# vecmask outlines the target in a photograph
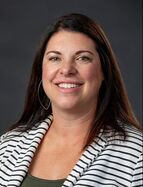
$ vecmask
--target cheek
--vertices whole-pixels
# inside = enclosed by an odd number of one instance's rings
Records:
[[[90,70],[85,72],[85,78],[89,81],[93,81],[93,80],[95,77],[95,71],[92,70],[94,69],[90,69]]]
[[[48,64],[43,64],[42,71],[42,79],[46,81],[48,81],[52,80],[52,79],[54,72],[51,68],[46,65]]]
[[[86,80],[92,82],[90,83],[95,82],[99,82],[103,80],[103,74],[100,67],[98,66],[92,66],[87,69],[89,70],[85,70],[84,75],[84,76]]]
[[[46,66],[47,65],[43,64],[42,71],[42,79],[45,80],[46,80],[48,75],[47,71]]]

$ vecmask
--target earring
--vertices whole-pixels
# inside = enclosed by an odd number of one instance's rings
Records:
[[[44,106],[40,98],[40,89],[42,82],[42,80],[41,80],[38,86],[38,99],[41,106],[46,110],[48,110],[51,104],[50,99],[48,105],[47,107]]]

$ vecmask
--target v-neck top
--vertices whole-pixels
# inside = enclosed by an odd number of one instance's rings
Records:
[[[138,186],[142,186],[143,182],[142,171],[143,156],[142,154],[143,138],[143,134],[137,129],[131,125],[123,124],[119,122],[119,123],[125,130],[127,136],[125,140],[117,133],[113,135],[112,130],[101,131],[99,135],[94,140],[85,150],[67,178],[62,185],[64,187],[77,187],[81,186],[100,187],[106,186],[107,187],[116,186],[133,187]],[[24,132],[20,132],[16,130],[17,129],[8,132],[0,137],[0,183],[3,187],[5,186],[20,187],[23,180],[27,180],[25,177],[27,174],[32,160],[34,155],[44,136],[52,123],[52,116],[48,116],[48,118],[36,124],[28,131]]]
[[[48,180],[36,177],[29,174],[27,174],[24,180],[21,185],[21,187],[40,187],[38,186],[43,187],[61,187],[65,180],[65,179],[52,180]]]

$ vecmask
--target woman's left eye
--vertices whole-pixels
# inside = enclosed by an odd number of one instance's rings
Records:
[[[86,56],[81,56],[77,58],[77,60],[85,62],[91,62],[92,60],[90,57]]]

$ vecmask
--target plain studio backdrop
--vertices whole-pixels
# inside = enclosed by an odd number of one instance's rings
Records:
[[[135,112],[140,122],[142,121],[142,0],[67,0],[31,0],[27,1],[23,0],[1,0],[0,3],[0,135],[8,127],[18,119],[23,109],[24,99],[31,68],[33,61],[34,55],[42,34],[44,33],[49,23],[50,23],[56,18],[67,13],[80,13],[85,14],[96,20],[100,23],[108,37],[116,54],[132,105]]]

